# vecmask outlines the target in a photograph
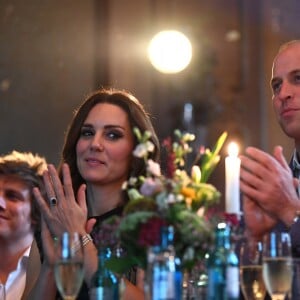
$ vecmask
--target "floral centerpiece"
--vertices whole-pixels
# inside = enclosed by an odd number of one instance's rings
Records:
[[[191,170],[186,170],[186,158],[193,153],[191,144],[195,138],[194,134],[184,133],[175,129],[174,139],[168,138],[163,142],[167,155],[167,167],[166,174],[162,174],[159,164],[149,159],[149,153],[154,150],[154,146],[149,139],[151,134],[147,131],[143,133],[134,127],[134,132],[139,142],[134,150],[133,155],[145,161],[147,168],[146,175],[129,179],[123,187],[128,193],[129,200],[124,209],[123,216],[114,224],[118,223],[117,235],[122,246],[126,251],[126,256],[118,258],[117,264],[111,263],[112,269],[123,271],[134,264],[145,269],[147,262],[146,255],[148,247],[159,244],[160,232],[161,227],[165,225],[173,225],[175,232],[175,249],[177,254],[181,259],[183,266],[187,269],[191,269],[198,261],[202,260],[212,243],[214,230],[212,222],[206,214],[208,209],[219,201],[220,193],[215,187],[207,182],[211,174],[217,165],[220,159],[219,153],[227,136],[226,131],[221,135],[212,150],[202,147],[199,150],[192,165]]]

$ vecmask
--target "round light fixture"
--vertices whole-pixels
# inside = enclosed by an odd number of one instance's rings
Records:
[[[152,39],[149,45],[148,50],[148,54],[151,64],[159,71],[163,73],[177,73],[183,70],[187,67],[191,60],[192,56],[192,46],[188,38],[182,33],[178,31],[172,30],[167,31],[162,31],[156,34]]]

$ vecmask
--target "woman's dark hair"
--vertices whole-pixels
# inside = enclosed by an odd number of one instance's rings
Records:
[[[74,192],[76,193],[79,187],[84,181],[79,172],[77,167],[76,156],[76,146],[81,133],[82,126],[92,108],[99,103],[107,103],[115,105],[125,111],[128,116],[131,128],[138,127],[143,132],[147,130],[151,132],[151,140],[156,148],[149,158],[153,159],[154,161],[158,161],[160,153],[159,141],[155,132],[149,116],[144,109],[141,103],[131,94],[125,91],[113,89],[102,89],[94,92],[88,96],[75,113],[66,134],[61,160],[58,168],[61,176],[62,163],[66,163],[69,165],[72,179]],[[130,172],[130,176],[137,176],[143,174],[145,171],[145,164],[143,160],[135,157],[132,158],[132,166]],[[136,136],[135,138],[135,146],[137,143]]]

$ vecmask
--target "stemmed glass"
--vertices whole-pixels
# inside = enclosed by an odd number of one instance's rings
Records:
[[[0,300],[5,300],[6,296],[4,295],[6,294],[5,291],[5,285],[3,285],[0,281]]]
[[[293,273],[293,265],[291,253],[291,242],[289,234],[286,232],[271,232],[264,236],[263,245],[263,276],[268,293],[271,295],[272,300],[282,300],[287,299],[290,293],[291,289]]]
[[[81,236],[77,233],[72,233],[64,232],[61,237],[58,238],[55,249],[56,258],[54,267],[54,271],[55,281],[58,289],[60,293],[64,300],[74,300],[77,296],[83,281],[84,274],[83,267],[83,247],[82,240]]]
[[[241,245],[240,250],[240,279],[241,289],[245,300],[264,300],[266,293],[266,289],[263,278],[262,267],[262,242],[258,242],[245,240]]]

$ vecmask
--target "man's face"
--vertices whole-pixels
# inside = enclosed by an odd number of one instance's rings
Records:
[[[13,240],[17,241],[20,237],[24,238],[32,234],[31,217],[31,194],[29,189],[25,183],[11,176],[0,175],[0,240]]]
[[[300,43],[296,43],[290,45],[279,53],[275,59],[273,65],[271,85],[273,93],[273,107],[280,125],[284,132],[289,136],[295,139],[296,143],[300,143]]]

